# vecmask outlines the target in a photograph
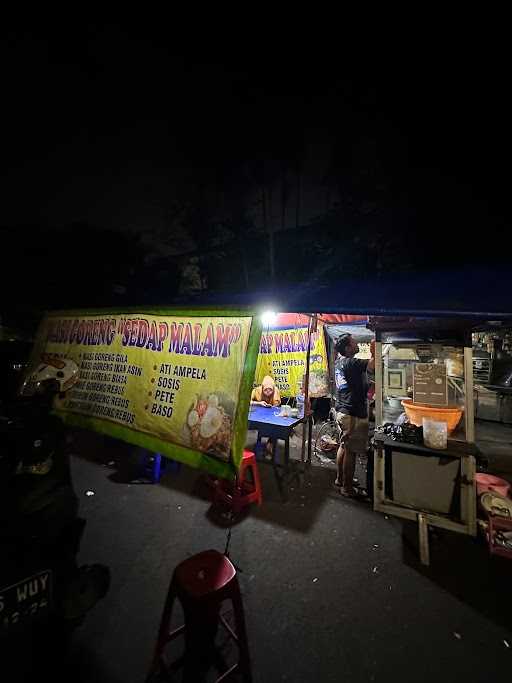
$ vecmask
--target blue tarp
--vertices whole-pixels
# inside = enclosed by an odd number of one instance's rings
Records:
[[[324,326],[330,339],[334,341],[337,340],[340,335],[346,333],[351,334],[353,338],[360,342],[369,342],[373,340],[375,336],[374,332],[367,329],[365,323],[360,324],[329,324]]]
[[[245,292],[209,292],[194,300],[194,304],[211,305],[252,306],[259,310],[380,315],[477,318],[483,320],[512,320],[512,269],[498,268],[494,270],[462,267],[444,271],[422,272],[406,275],[345,280],[325,285],[298,283],[294,286],[278,286],[273,290],[252,290]]]

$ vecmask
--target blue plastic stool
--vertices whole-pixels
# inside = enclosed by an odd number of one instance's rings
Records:
[[[161,475],[166,467],[166,463],[160,454],[147,451],[143,451],[140,460],[140,467],[143,473],[148,476],[153,484],[158,483]]]
[[[168,469],[168,470],[177,474],[181,468],[181,463],[168,459],[160,454],[144,450],[142,453],[140,461],[140,466],[143,473],[149,476],[153,484],[158,483],[162,473]]]

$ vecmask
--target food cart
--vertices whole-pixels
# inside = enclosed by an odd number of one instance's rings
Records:
[[[471,325],[459,319],[380,318],[370,318],[369,326],[376,334],[375,396],[374,481],[374,510],[418,522],[420,556],[422,563],[429,564],[428,526],[433,526],[474,536],[477,530],[475,477],[477,450],[475,446]],[[385,433],[384,426],[406,424],[405,416],[408,422],[424,428],[423,439],[417,439],[421,432],[416,431],[416,439],[400,440],[398,429],[391,435]],[[434,443],[429,445],[429,428],[445,424],[438,432],[445,431],[446,443]]]

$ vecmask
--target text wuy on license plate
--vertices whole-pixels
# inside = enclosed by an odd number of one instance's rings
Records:
[[[51,571],[47,570],[34,575],[8,587],[0,588],[0,633],[5,633],[14,628],[25,625],[48,612],[51,606],[51,598],[52,582]]]

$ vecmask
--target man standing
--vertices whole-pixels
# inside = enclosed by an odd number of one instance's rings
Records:
[[[335,485],[340,487],[340,494],[352,498],[356,493],[353,484],[356,453],[365,453],[368,445],[368,417],[367,396],[368,384],[366,374],[367,370],[373,371],[375,366],[374,353],[374,341],[370,346],[372,359],[366,360],[354,358],[360,349],[357,343],[350,334],[342,334],[336,342],[335,347],[338,354],[335,364],[336,402],[337,418],[343,430],[342,440],[337,453],[337,476]]]

